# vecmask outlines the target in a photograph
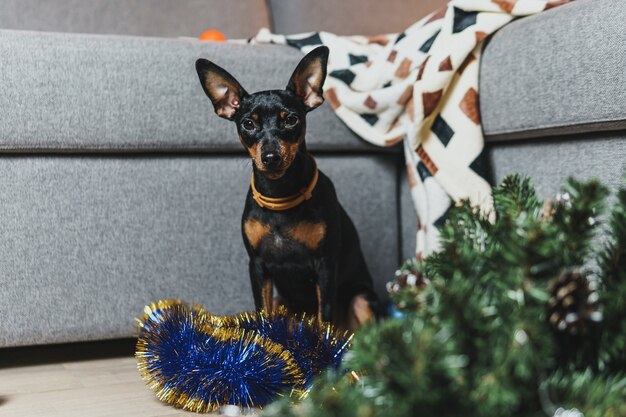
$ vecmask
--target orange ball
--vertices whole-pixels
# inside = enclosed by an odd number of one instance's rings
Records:
[[[225,36],[221,31],[215,29],[211,29],[204,32],[199,36],[199,40],[204,41],[221,42],[226,41],[226,37]]]

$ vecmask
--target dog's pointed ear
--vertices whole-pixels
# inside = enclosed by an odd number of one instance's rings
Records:
[[[211,62],[205,59],[198,59],[196,62],[196,68],[202,87],[204,91],[210,99],[218,116],[229,120],[233,119],[241,103],[241,99],[248,94],[245,90],[232,75],[222,68]]]
[[[287,90],[291,91],[301,98],[308,111],[312,110],[320,105],[324,102],[323,93],[323,84],[326,78],[329,49],[325,46],[320,46],[308,53],[300,62],[293,73],[287,86]]]

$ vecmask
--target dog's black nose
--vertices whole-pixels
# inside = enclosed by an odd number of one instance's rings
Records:
[[[266,167],[271,168],[276,167],[280,161],[280,156],[275,152],[267,152],[263,153],[261,158],[262,162]]]

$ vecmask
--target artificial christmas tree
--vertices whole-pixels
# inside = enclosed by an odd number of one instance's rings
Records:
[[[425,260],[405,265],[390,286],[392,298],[405,313],[404,317],[364,328],[355,335],[352,349],[345,357],[341,370],[329,372],[315,383],[306,400],[295,404],[286,399],[275,403],[262,412],[264,416],[298,417],[456,416],[460,415],[485,417],[549,415],[626,416],[626,300],[626,189],[620,192],[609,223],[607,243],[596,249],[592,248],[608,190],[595,181],[585,183],[569,180],[560,195],[547,205],[539,201],[529,179],[513,176],[494,189],[495,214],[489,217],[465,203],[450,210],[448,220],[441,229],[442,249]],[[360,376],[356,383],[347,375]]]

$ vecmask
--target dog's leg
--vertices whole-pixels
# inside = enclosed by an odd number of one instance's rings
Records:
[[[265,276],[261,259],[256,257],[250,259],[249,266],[249,271],[256,310],[263,310],[270,314],[274,310],[273,305],[273,281]]]
[[[374,320],[375,318],[375,314],[366,296],[362,294],[354,296],[350,304],[346,322],[346,326],[349,331],[353,332],[365,324]]]
[[[273,306],[274,302],[273,297],[273,281],[269,278],[264,278],[263,282],[262,293],[262,300],[263,310],[268,314],[273,311]]]
[[[276,310],[277,310],[282,307],[286,308],[284,299],[279,295],[278,295],[273,298],[273,309]]]
[[[337,281],[336,276],[336,269],[335,262],[325,257],[318,260],[314,263],[316,275],[317,275],[316,293],[318,304],[318,321],[331,322],[334,318],[336,298],[336,285]]]
[[[249,265],[249,272],[254,301],[256,310],[261,310],[264,308],[263,295],[263,270],[262,265],[260,259],[256,258],[250,258]]]
[[[315,287],[316,291],[317,307],[318,305],[317,314],[317,320],[318,322],[322,322],[322,301],[320,284],[318,282]]]

